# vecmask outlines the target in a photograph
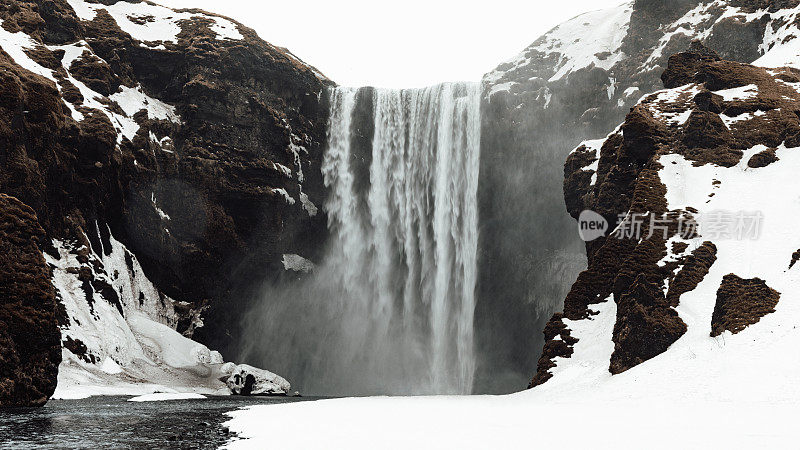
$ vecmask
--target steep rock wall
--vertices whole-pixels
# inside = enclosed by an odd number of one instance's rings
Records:
[[[90,263],[87,253],[110,256],[112,235],[134,254],[160,298],[180,303],[172,327],[227,352],[236,340],[239,313],[246,307],[247,292],[266,279],[283,276],[283,254],[295,254],[314,259],[325,236],[324,191],[319,168],[327,118],[326,78],[287,51],[260,40],[254,31],[230,20],[196,10],[175,11],[142,1],[27,0],[3,3],[0,12],[0,192],[14,196],[33,209],[43,229],[45,247],[53,239],[72,243],[81,264]],[[102,266],[83,274],[90,292],[110,302],[115,295],[100,288]]]
[[[56,325],[57,306],[53,287],[50,282],[50,271],[42,255],[45,234],[32,209],[13,197],[0,193],[0,287],[0,407],[36,405],[43,405],[56,388],[57,368],[61,358],[60,334]]]

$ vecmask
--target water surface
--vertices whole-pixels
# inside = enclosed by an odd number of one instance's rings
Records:
[[[74,449],[146,449],[169,448],[202,449],[218,448],[233,437],[222,424],[229,419],[224,413],[243,407],[258,404],[273,404],[312,400],[314,397],[209,397],[205,399],[144,402],[128,402],[129,396],[105,396],[78,400],[52,400],[43,408],[22,408],[0,409],[0,449],[13,449],[65,448]]]

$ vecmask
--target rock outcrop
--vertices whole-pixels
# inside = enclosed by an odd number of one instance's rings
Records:
[[[50,271],[42,255],[45,233],[32,209],[15,198],[0,193],[0,361],[0,407],[43,405],[55,390],[57,370],[61,357],[60,334],[56,324],[57,306],[53,287],[50,281]]]
[[[563,314],[555,314],[545,329],[546,349],[559,348],[543,354],[531,386],[540,385],[570,365],[582,337],[596,340],[598,336],[586,334],[595,316],[614,301],[616,314],[613,330],[597,331],[613,343],[613,351],[605,361],[608,371],[617,375],[666,352],[681,338],[690,342],[727,332],[740,333],[746,328],[758,326],[765,315],[775,312],[779,297],[792,285],[795,275],[784,268],[797,246],[791,241],[794,195],[783,192],[793,189],[791,161],[799,149],[800,70],[790,67],[764,68],[726,60],[696,41],[689,51],[672,56],[662,78],[667,88],[647,96],[631,109],[623,123],[604,140],[586,142],[570,154],[565,165],[564,193],[569,214],[577,220],[584,209],[600,213],[611,225],[606,236],[587,243],[588,268],[580,274],[565,300]],[[748,280],[732,274],[744,270],[757,276]],[[757,155],[772,160],[766,164],[750,164]],[[752,332],[761,337],[774,331],[762,327]],[[778,324],[770,323],[773,328],[793,319],[785,315]]]
[[[748,279],[743,279],[732,273],[724,277],[717,293],[717,297],[711,324],[711,337],[718,336],[725,331],[735,334],[743,330],[748,326],[757,323],[764,316],[774,312],[780,296],[778,292],[766,285],[765,281],[758,278]]]

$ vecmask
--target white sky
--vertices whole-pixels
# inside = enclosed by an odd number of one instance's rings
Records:
[[[339,84],[353,86],[371,85],[381,87],[419,87],[445,81],[475,81],[502,62],[516,55],[542,34],[558,24],[583,12],[620,5],[625,0],[483,0],[479,4],[473,0],[416,0],[396,1],[374,0],[154,0],[158,3],[173,7],[196,7],[228,16],[256,30],[263,39],[275,45],[283,46]]]

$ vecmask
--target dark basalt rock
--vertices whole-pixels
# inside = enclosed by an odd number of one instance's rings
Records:
[[[32,209],[15,198],[0,193],[0,407],[25,406],[42,406],[55,391],[58,366],[61,360],[60,334],[56,320],[56,301],[53,287],[50,281],[51,274],[42,254],[45,233]]]
[[[729,331],[735,334],[743,330],[748,326],[757,323],[763,316],[774,312],[780,296],[778,292],[766,285],[765,281],[759,278],[743,279],[734,274],[727,274],[723,279],[717,293],[717,297],[711,323],[711,337],[721,335],[725,331]]]

